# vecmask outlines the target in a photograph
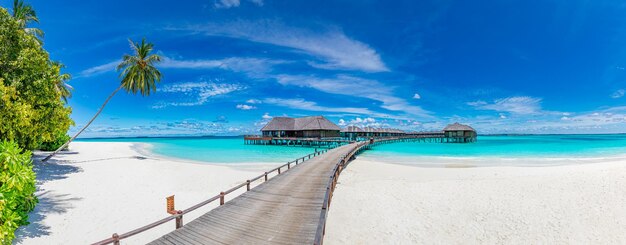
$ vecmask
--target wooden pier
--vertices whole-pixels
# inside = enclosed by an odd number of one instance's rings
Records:
[[[178,229],[148,244],[313,244],[315,240],[329,179],[335,166],[342,158],[353,150],[356,143],[331,150],[322,156],[313,159],[274,178],[212,210]]]
[[[368,140],[353,142],[336,141],[329,147],[342,145],[334,148],[321,150],[277,167],[193,206],[184,210],[170,210],[172,215],[147,225],[119,235],[115,233],[109,238],[93,244],[95,245],[113,244],[119,245],[121,240],[175,220],[175,230],[153,241],[149,244],[299,244],[322,244],[325,232],[326,220],[337,180],[341,172],[354,157],[361,152],[377,145],[398,142],[445,142],[451,139],[442,133],[430,133],[426,134],[412,134],[400,136],[372,138]],[[184,215],[208,204],[219,200],[219,206],[187,224],[182,223]],[[228,200],[226,196],[242,188],[246,188],[243,194]],[[277,139],[261,139],[281,144]],[[251,183],[262,181],[254,188]]]

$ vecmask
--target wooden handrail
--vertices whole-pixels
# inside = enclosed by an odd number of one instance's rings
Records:
[[[352,157],[358,153],[362,149],[370,144],[369,142],[361,142],[356,146],[347,154],[341,157],[339,161],[335,165],[332,170],[328,181],[323,204],[322,205],[320,214],[320,218],[316,232],[315,240],[314,241],[314,245],[319,245],[323,244],[323,240],[325,233],[326,222],[329,208],[331,202],[334,189],[337,183],[337,180],[341,172],[345,167]]]
[[[246,191],[249,191],[249,184],[262,178],[286,166],[288,170],[292,168],[290,164],[294,163],[298,164],[297,160],[302,159],[301,163],[304,162],[306,158],[310,159],[313,157],[326,153],[329,149],[324,149],[297,159],[296,161],[291,161],[254,178],[247,180],[243,183],[242,183],[206,200],[170,216],[122,234],[120,235],[114,233],[111,238],[108,238],[92,244],[95,245],[100,245],[111,244],[118,245],[120,240],[130,237],[176,219],[182,219],[183,215],[193,211],[210,203],[217,200],[220,200],[220,204],[224,204],[224,196],[233,192],[245,186],[246,186]],[[267,181],[266,177],[265,181]]]

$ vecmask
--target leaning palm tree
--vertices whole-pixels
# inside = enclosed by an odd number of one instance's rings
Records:
[[[44,35],[43,30],[36,28],[30,28],[26,26],[32,22],[40,23],[38,18],[37,18],[35,10],[29,5],[24,3],[23,0],[14,0],[13,9],[13,17],[19,24],[22,29],[26,32],[37,37],[39,41]]]
[[[135,54],[131,55],[124,55],[121,63],[117,66],[117,70],[121,71],[120,76],[122,78],[120,86],[108,97],[92,119],[68,141],[51,154],[42,160],[44,163],[61,150],[65,148],[75,139],[97,118],[109,101],[116,93],[122,89],[126,90],[129,93],[135,94],[139,93],[143,96],[147,96],[156,91],[156,85],[161,79],[161,73],[156,67],[156,63],[161,62],[161,57],[156,54],[151,54],[153,47],[153,43],[147,43],[144,38],[140,43],[136,43],[131,40],[129,40],[131,48]]]

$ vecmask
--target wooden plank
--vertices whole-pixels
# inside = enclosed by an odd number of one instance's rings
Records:
[[[320,219],[321,208],[325,197],[326,188],[334,167],[341,157],[350,152],[355,147],[354,143],[336,148],[309,160],[276,176],[220,206],[210,211],[184,226],[156,240],[152,244],[160,243],[195,244],[241,244],[306,244],[314,241]]]

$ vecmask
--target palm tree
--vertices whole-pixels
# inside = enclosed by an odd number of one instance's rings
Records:
[[[62,73],[64,74],[59,74],[55,82],[54,87],[57,92],[60,93],[62,99],[67,103],[67,99],[72,97],[72,93],[73,87],[66,82],[71,79],[71,75],[66,73]],[[66,66],[65,65],[58,62],[52,62],[53,67],[54,66],[58,66],[59,68],[63,68]]]
[[[130,45],[134,53],[133,55],[124,55],[121,63],[117,66],[117,70],[121,71],[120,76],[122,78],[120,86],[108,97],[92,119],[77,133],[67,142],[47,157],[42,160],[44,163],[61,150],[65,148],[97,118],[109,101],[119,90],[124,89],[126,92],[134,94],[141,93],[142,96],[147,96],[156,91],[156,85],[161,79],[161,74],[155,65],[162,60],[158,54],[151,54],[153,47],[153,43],[147,43],[144,38],[140,43],[136,43],[129,39]]]
[[[35,10],[29,5],[24,3],[23,0],[14,0],[13,9],[13,17],[20,25],[20,27],[24,29],[24,31],[36,37],[40,40],[44,35],[43,30],[36,28],[28,28],[27,25],[33,22],[39,23]]]

